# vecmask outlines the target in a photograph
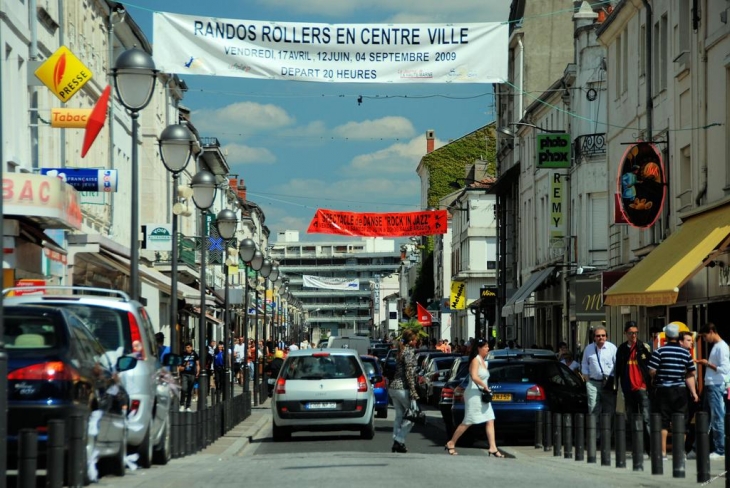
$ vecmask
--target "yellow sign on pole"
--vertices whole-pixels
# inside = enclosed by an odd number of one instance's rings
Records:
[[[51,126],[55,128],[85,128],[92,110],[90,109],[77,109],[51,108]]]
[[[35,71],[35,76],[57,96],[62,102],[66,102],[92,78],[92,73],[66,46],[62,46]]]
[[[466,283],[458,281],[451,281],[450,305],[450,309],[462,310],[466,308]]]

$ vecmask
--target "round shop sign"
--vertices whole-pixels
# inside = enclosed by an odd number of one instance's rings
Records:
[[[646,142],[641,142],[630,146],[625,152],[619,165],[617,181],[617,191],[620,197],[620,210],[626,220],[630,225],[641,228],[652,227],[660,215],[666,196],[666,183],[663,159],[660,152],[654,144]]]

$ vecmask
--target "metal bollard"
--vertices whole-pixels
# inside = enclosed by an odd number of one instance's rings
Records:
[[[580,413],[575,415],[575,461],[584,461],[585,436],[585,415]]]
[[[46,488],[61,488],[64,476],[64,458],[65,436],[65,424],[64,420],[54,419],[48,421],[48,428],[47,455],[46,468],[47,472],[46,477]]]
[[[84,464],[86,447],[84,443],[85,432],[87,427],[84,417],[80,415],[71,415],[68,420],[70,425],[69,432],[68,465],[67,469],[69,486],[74,488],[83,486],[84,482],[84,475],[87,467]]]
[[[617,413],[615,417],[615,442],[616,462],[615,464],[616,468],[626,468],[626,416],[622,413]]]
[[[611,419],[612,415],[608,413],[603,413],[600,420],[601,434],[600,445],[601,443],[601,466],[611,466]]]
[[[193,448],[194,437],[193,422],[194,412],[185,412],[187,413],[183,416],[183,420],[185,435],[184,451],[182,454],[185,456],[189,455],[195,452]]]
[[[672,454],[673,478],[686,478],[685,465],[685,453],[684,449],[685,429],[685,419],[684,414],[679,413],[672,416]]]
[[[709,443],[709,413],[705,412],[697,412],[695,416],[695,424],[696,430],[695,443],[695,447],[697,470],[697,482],[701,484],[710,480]]]
[[[644,453],[644,429],[643,416],[640,412],[632,415],[632,459],[633,471],[643,471],[644,469],[643,463]]]
[[[586,432],[587,462],[590,463],[596,463],[597,461],[596,451],[597,427],[597,417],[593,414],[589,414],[587,418]]]
[[[536,413],[534,440],[534,445],[535,449],[541,449],[543,446],[543,423],[544,413],[542,410],[538,410]]]
[[[544,432],[543,439],[543,451],[548,452],[552,447],[552,417],[550,411],[546,409],[545,414]]]
[[[663,475],[662,443],[661,414],[652,414],[650,418],[651,430],[651,455],[652,475]]]
[[[553,413],[553,456],[558,457],[562,456],[562,415],[559,413]]]
[[[19,437],[18,442],[18,477],[17,488],[35,488],[36,485],[38,448],[38,437],[37,432],[33,429],[20,429],[18,433]]]
[[[572,418],[571,414],[563,414],[563,437],[562,435],[564,450],[564,459],[572,459],[573,455],[573,427]]]

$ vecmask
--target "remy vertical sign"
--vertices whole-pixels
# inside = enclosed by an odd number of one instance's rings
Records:
[[[550,185],[550,199],[549,234],[551,254],[553,249],[558,249],[562,248],[563,242],[563,238],[566,234],[565,229],[566,213],[566,206],[567,202],[564,195],[564,175],[557,172],[552,172]]]

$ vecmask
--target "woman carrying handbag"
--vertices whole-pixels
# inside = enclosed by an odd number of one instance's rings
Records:
[[[415,373],[416,365],[415,346],[417,342],[417,336],[411,329],[405,329],[401,336],[401,340],[398,344],[398,352],[394,377],[389,386],[389,394],[395,410],[395,417],[393,425],[393,441],[392,452],[404,453],[408,452],[405,443],[405,439],[415,423],[404,418],[405,413],[411,405],[412,400],[417,400],[418,396],[415,389]]]
[[[445,448],[450,455],[458,455],[455,447],[458,440],[471,425],[486,422],[486,432],[489,444],[488,455],[500,458],[506,457],[497,449],[495,437],[494,421],[495,417],[491,404],[491,391],[488,386],[489,373],[485,359],[489,349],[488,341],[482,337],[473,342],[469,358],[469,367],[470,379],[464,393],[465,411],[464,420],[455,430],[451,439],[446,443]],[[483,393],[487,393],[484,398],[490,402],[483,401]]]

